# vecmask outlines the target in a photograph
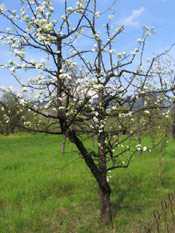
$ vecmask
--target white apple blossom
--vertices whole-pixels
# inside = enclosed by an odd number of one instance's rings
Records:
[[[115,51],[112,49],[110,50],[109,51],[110,55],[111,54]]]
[[[7,10],[5,6],[5,4],[1,4],[0,7],[1,12],[2,11],[6,11]]]
[[[114,17],[114,15],[109,15],[108,17],[111,21]]]
[[[143,111],[147,114],[149,114],[151,113],[147,110]]]
[[[23,99],[21,98],[19,101],[20,104],[24,106],[27,102]]]
[[[100,15],[100,13],[101,12],[97,11],[96,10],[95,15],[98,19]]]
[[[30,0],[30,4],[33,4],[31,5],[35,4],[35,1],[34,0]]]
[[[19,99],[20,98],[22,97],[21,93],[17,92],[16,95]]]
[[[98,122],[99,121],[97,117],[93,117],[94,122]]]
[[[138,43],[142,43],[144,41],[141,39],[137,39],[137,40]]]
[[[11,67],[10,69],[13,73],[14,71],[15,73],[16,69],[15,67]]]

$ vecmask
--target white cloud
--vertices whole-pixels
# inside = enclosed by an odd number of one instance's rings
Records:
[[[141,16],[142,12],[143,13],[145,9],[146,8],[142,7],[141,8],[137,10],[133,10],[130,16],[129,17],[120,19],[118,23],[126,26],[132,26],[134,27],[139,25],[139,21],[137,20],[136,19]]]

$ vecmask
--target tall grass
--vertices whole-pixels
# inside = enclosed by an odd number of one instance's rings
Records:
[[[95,181],[88,169],[72,144],[68,142],[66,144],[66,153],[62,156],[61,151],[62,136],[37,135],[21,135],[4,137],[0,136],[0,233],[31,233],[35,232],[48,233],[108,233],[117,232],[121,233],[134,232],[134,227],[139,227],[141,223],[148,220],[151,212],[159,206],[160,199],[167,198],[167,193],[173,190],[175,182],[175,144],[171,141],[163,153],[162,164],[162,181],[158,177],[158,166],[159,150],[155,149],[153,153],[145,152],[144,154],[136,156],[128,169],[118,169],[112,173],[112,178],[110,182],[112,189],[112,193],[111,197],[113,217],[113,226],[105,227],[99,221],[99,205],[97,193],[97,186]],[[89,146],[91,146],[91,141],[86,141]]]

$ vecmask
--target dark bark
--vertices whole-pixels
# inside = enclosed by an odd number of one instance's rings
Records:
[[[14,125],[10,125],[10,131],[13,135],[14,134],[15,128],[15,126]]]
[[[62,154],[64,154],[65,150],[66,136],[67,135],[63,135],[62,149]]]
[[[98,196],[99,194],[100,208],[100,215],[101,221],[107,223],[105,224],[109,224],[110,223],[112,219],[111,212],[110,196],[110,192],[104,192],[99,186],[99,191]]]
[[[106,177],[107,177],[106,157],[105,150],[106,145],[105,144],[105,136],[103,132],[102,134],[100,134],[98,138],[98,142],[100,145],[98,149],[99,157],[98,162],[99,160],[99,169],[101,173],[102,178],[102,182],[100,183],[99,184],[99,193],[100,209],[100,213],[101,221],[107,224],[109,224],[112,218],[111,215],[110,197],[111,191],[109,184],[107,181]],[[104,190],[103,187],[106,187]]]
[[[5,128],[4,126],[4,130],[5,136],[8,136],[10,132],[9,133],[9,129],[8,124]]]

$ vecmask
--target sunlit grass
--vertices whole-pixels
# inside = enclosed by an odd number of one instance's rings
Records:
[[[62,136],[38,135],[28,135],[23,134],[5,137],[0,136],[0,233],[34,233],[32,232],[51,233],[91,233],[134,232],[134,227],[139,227],[141,222],[148,221],[152,210],[157,209],[161,199],[167,198],[167,193],[173,190],[175,181],[175,144],[171,141],[163,153],[162,164],[162,181],[158,178],[159,154],[158,147],[153,153],[147,152],[136,156],[128,169],[118,169],[113,172],[110,182],[113,191],[111,196],[113,217],[113,226],[105,227],[99,222],[99,206],[96,182],[85,165],[83,160],[77,153],[75,148],[71,143],[67,142],[66,147],[66,152],[63,156],[61,153]],[[86,142],[91,148],[91,140]]]

